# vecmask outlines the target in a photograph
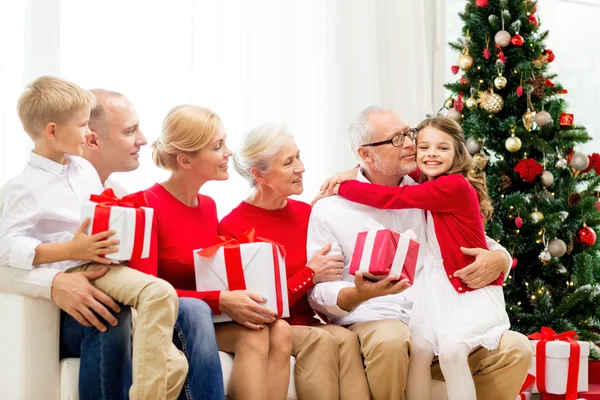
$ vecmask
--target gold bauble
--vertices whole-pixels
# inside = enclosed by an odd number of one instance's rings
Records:
[[[504,103],[503,98],[499,95],[491,91],[489,92],[485,92],[481,94],[480,107],[491,113],[496,113],[502,110]]]
[[[474,59],[473,58],[470,54],[466,53],[461,55],[458,60],[458,66],[464,71],[468,70],[472,67],[474,63]]]
[[[522,143],[520,139],[516,136],[512,136],[507,139],[506,138],[505,145],[506,149],[511,152],[514,153],[520,150],[522,145]]]
[[[522,121],[527,131],[531,131],[535,117],[536,113],[535,111],[529,111],[522,115]]]
[[[454,102],[454,98],[451,97],[447,99],[444,104],[444,108],[449,109],[453,107]]]
[[[530,215],[531,220],[535,223],[539,223],[540,221],[544,219],[544,215],[540,212],[536,210],[537,211],[532,212]]]
[[[483,170],[484,170],[487,165],[489,158],[483,154],[479,153],[478,153],[473,156],[473,159],[477,168],[482,171]]]
[[[471,97],[466,100],[466,105],[469,109],[473,109],[473,108],[477,107],[478,103],[478,100],[472,97]]]
[[[507,83],[507,79],[503,76],[499,76],[494,79],[494,86],[498,89],[502,89],[506,87]]]

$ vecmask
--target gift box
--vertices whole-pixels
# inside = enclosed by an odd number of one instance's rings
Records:
[[[285,258],[285,250],[278,244],[266,241],[259,242],[262,238],[254,237],[253,231],[249,234],[243,235],[243,239],[228,239],[221,238],[221,243],[211,247],[194,251],[196,286],[197,291],[234,290],[246,290],[257,293],[268,300],[261,305],[277,313],[278,318],[289,318],[289,310]],[[215,323],[231,321],[231,317],[223,313],[212,317]]]
[[[364,232],[358,232],[353,253],[348,272],[354,276],[356,272],[360,272],[366,277],[373,280],[380,280],[390,275],[403,279],[408,279],[411,284],[413,283],[419,251],[420,243],[416,241],[416,235],[411,230],[402,234],[378,225],[371,224],[372,228]]]
[[[528,391],[526,392],[521,392],[517,398],[516,400],[531,400],[532,398],[532,392]]]
[[[557,395],[565,395],[566,399],[577,399],[577,392],[588,392],[588,367],[589,343],[576,340],[577,336],[574,330],[558,334],[549,328],[543,326],[542,331],[528,336],[534,349],[535,360],[529,372],[536,377],[533,391]]]
[[[118,252],[104,255],[105,257],[114,260],[134,260],[148,257],[150,252],[151,237],[153,217],[153,208],[148,208],[144,192],[132,194],[119,199],[111,189],[107,189],[100,195],[92,195],[89,202],[82,203],[82,220],[89,217],[91,221],[87,233],[91,235],[109,230],[114,230],[116,234],[109,238],[119,240]]]
[[[589,384],[600,384],[600,361],[595,360],[591,360],[589,361],[588,370],[588,376]]]

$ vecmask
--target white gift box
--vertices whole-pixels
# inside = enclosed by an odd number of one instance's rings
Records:
[[[546,372],[545,381],[547,393],[561,395],[566,393],[567,382],[570,351],[570,342],[554,340],[546,343]],[[588,392],[588,370],[589,342],[578,341],[580,347],[579,370],[577,392]],[[529,373],[536,376],[536,381],[533,387],[533,392],[538,393],[537,387],[536,358],[531,367]],[[538,340],[530,340],[533,347],[535,357],[537,357],[536,351]]]
[[[131,260],[133,255],[137,220],[138,216],[137,209],[133,208],[116,206],[109,207],[110,212],[109,223],[109,230],[114,230],[116,234],[109,238],[121,241],[117,247],[119,251],[111,254],[107,254],[106,258],[114,260]],[[139,223],[143,223],[143,243],[141,243],[141,254],[134,259],[149,257],[150,250],[153,216],[153,208],[141,207],[144,219]],[[107,207],[91,201],[82,203],[82,220],[89,217],[91,220],[87,233],[90,234],[94,232],[95,214],[97,207]]]
[[[194,250],[194,260],[197,291],[231,290],[227,274],[235,274],[238,285],[237,290],[246,290],[257,293],[268,300],[262,305],[278,314],[279,318],[289,317],[289,308],[285,260],[277,246],[270,243],[256,242],[220,247],[213,256],[207,257],[200,255],[201,250]],[[222,314],[213,316],[213,322],[218,323],[233,320],[226,314]],[[241,258],[241,266],[235,264],[236,252]],[[245,289],[239,287],[240,279]]]

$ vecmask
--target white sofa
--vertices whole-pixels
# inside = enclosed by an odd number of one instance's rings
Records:
[[[59,363],[59,309],[51,301],[26,297],[18,295],[0,292],[0,400],[78,400],[78,390],[79,359],[72,358],[63,360]],[[226,388],[234,358],[231,354],[220,352],[225,384]],[[446,399],[444,383],[435,382],[433,400]],[[288,399],[297,399],[293,376],[291,373],[288,395]],[[292,368],[295,362],[292,356]]]

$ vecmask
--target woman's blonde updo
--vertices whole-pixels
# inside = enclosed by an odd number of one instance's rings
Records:
[[[181,153],[192,156],[205,147],[212,141],[221,123],[221,121],[217,114],[207,108],[186,104],[177,106],[170,110],[163,123],[161,133],[159,137],[152,145],[153,150],[152,155],[155,165],[163,169],[173,171],[178,170],[177,155]]]
[[[285,125],[270,123],[263,123],[250,131],[244,138],[239,148],[233,155],[233,165],[236,172],[244,178],[252,186],[257,185],[251,172],[254,167],[262,172],[266,171],[274,158],[280,150],[285,139],[292,136]]]

